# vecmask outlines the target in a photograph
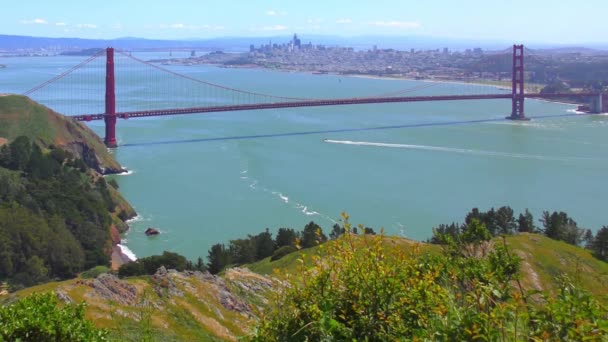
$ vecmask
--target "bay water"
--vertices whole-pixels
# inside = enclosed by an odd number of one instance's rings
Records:
[[[486,100],[321,107],[231,112],[119,120],[117,126],[118,148],[112,151],[119,162],[130,170],[128,174],[115,176],[121,191],[138,212],[123,243],[139,257],[172,250],[191,258],[206,256],[211,245],[258,233],[267,228],[274,232],[281,227],[300,229],[310,221],[318,222],[327,234],[345,210],[353,223],[384,230],[388,234],[423,240],[431,236],[433,227],[441,223],[462,222],[467,211],[474,207],[484,210],[509,204],[517,213],[529,207],[537,223],[543,210],[565,211],[583,227],[595,230],[608,223],[608,217],[603,211],[608,201],[608,185],[605,179],[608,168],[608,116],[575,114],[573,105],[526,100],[526,112],[533,120],[525,122],[504,121],[511,107],[509,100]],[[421,81],[385,80],[252,69],[229,69],[203,65],[166,66],[174,71],[235,88],[276,95],[315,98],[353,97],[386,93],[419,86]],[[20,93],[81,61],[84,57],[0,57],[0,92]],[[118,101],[127,109],[134,108],[145,94],[141,83],[134,82]],[[415,94],[444,94],[468,91],[472,85],[451,84],[431,87]],[[149,102],[184,102],[182,89],[169,89]],[[68,105],[74,90],[54,90],[52,105],[59,103],[57,111]],[[100,121],[87,124],[103,138],[105,124]],[[148,237],[143,233],[147,227],[155,227],[162,232],[158,237]],[[138,55],[144,59],[157,57],[160,53]],[[104,102],[101,91],[97,105]],[[478,86],[480,91],[488,91],[487,87]]]

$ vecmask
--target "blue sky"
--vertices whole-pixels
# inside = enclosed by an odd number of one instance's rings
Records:
[[[290,1],[268,0],[154,0],[150,1],[120,0],[5,0],[0,16],[0,33],[37,36],[97,38],[137,37],[167,39],[224,37],[229,36],[268,36],[285,35],[297,32],[302,35],[311,34],[350,36],[370,35],[417,36],[577,44],[575,43],[608,42],[608,0],[496,0],[492,1],[472,0],[449,1],[439,0],[304,0]]]

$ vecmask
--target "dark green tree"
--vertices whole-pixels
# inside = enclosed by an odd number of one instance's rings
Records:
[[[517,221],[518,231],[519,232],[523,232],[534,233],[536,232],[536,228],[534,225],[534,221],[533,216],[526,207],[524,214],[520,213],[520,214]]]
[[[296,238],[298,237],[296,232],[294,229],[290,228],[279,228],[277,232],[276,239],[276,244],[277,248],[279,248],[283,246],[286,246],[295,245]]]
[[[498,229],[497,233],[502,234],[513,234],[517,225],[515,221],[513,209],[508,206],[504,206],[499,208],[496,212],[496,224]]]
[[[377,235],[376,234],[376,233],[373,228],[369,227],[365,227],[364,230],[363,234]]]
[[[540,221],[543,223],[544,229],[544,233],[547,237],[574,245],[578,245],[582,240],[584,229],[580,229],[575,221],[564,212],[554,212],[550,214],[548,211],[544,211]]]
[[[260,260],[273,255],[276,248],[276,245],[268,228],[265,231],[259,234],[254,237],[256,244],[256,260]]]
[[[216,274],[223,270],[226,266],[232,263],[231,252],[222,244],[214,244],[208,252],[208,262],[207,264],[209,272],[213,274]]]
[[[251,263],[256,261],[257,251],[256,239],[250,236],[244,239],[240,239],[230,240],[229,248],[228,250],[231,256],[232,263],[241,264]]]
[[[608,226],[604,226],[598,230],[593,240],[592,247],[595,256],[601,260],[608,261]]]
[[[339,225],[337,223],[333,225],[332,230],[329,235],[329,238],[333,240],[337,239],[340,235],[344,234],[345,232],[344,228]]]
[[[10,143],[10,167],[16,170],[24,170],[29,162],[31,153],[31,145],[30,141],[27,137],[23,136],[18,136],[14,141]]]
[[[302,248],[309,248],[317,245],[327,241],[327,237],[324,235],[321,227],[312,221],[310,221],[304,228],[302,232],[301,245]]]

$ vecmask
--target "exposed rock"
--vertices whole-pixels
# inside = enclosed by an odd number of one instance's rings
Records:
[[[58,299],[67,304],[71,304],[74,303],[74,302],[71,297],[67,295],[67,294],[60,290],[56,290],[55,293]]]
[[[150,227],[146,229],[145,234],[148,236],[160,235],[160,231],[158,229],[151,227]]]
[[[114,301],[123,305],[133,305],[138,302],[137,295],[137,291],[136,287],[124,281],[109,273],[105,273],[100,275],[95,279],[86,284],[95,289],[94,294],[105,300]]]
[[[252,314],[252,311],[248,303],[233,295],[227,288],[224,288],[219,291],[219,300],[223,307],[229,310],[234,311],[241,313],[248,314]]]
[[[167,295],[172,296],[183,297],[184,293],[178,287],[175,278],[180,274],[174,270],[168,270],[162,265],[152,277],[155,284],[154,289],[159,297],[166,297]]]

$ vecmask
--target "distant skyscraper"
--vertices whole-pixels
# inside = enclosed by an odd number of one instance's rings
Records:
[[[301,47],[301,40],[296,36],[298,35],[294,33],[293,39],[292,42],[294,49],[300,49]]]

